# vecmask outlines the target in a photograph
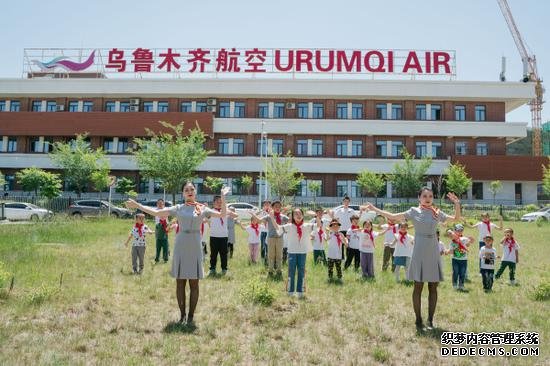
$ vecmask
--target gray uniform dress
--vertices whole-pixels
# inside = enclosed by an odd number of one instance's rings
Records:
[[[203,256],[200,229],[203,218],[209,218],[214,211],[205,207],[199,216],[196,211],[194,206],[180,204],[173,206],[170,215],[176,217],[179,225],[179,231],[176,235],[176,239],[173,254],[173,261],[172,265],[171,276],[177,279],[201,279],[204,277],[203,268]]]
[[[436,231],[438,222],[444,222],[449,216],[440,210],[437,219],[433,217],[431,210],[423,209],[417,207],[413,207],[404,213],[405,218],[412,221],[415,230],[414,241],[414,245],[411,260],[407,275],[407,279],[411,281],[424,282],[438,282],[443,281],[443,273]]]

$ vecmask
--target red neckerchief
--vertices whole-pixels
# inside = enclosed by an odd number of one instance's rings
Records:
[[[220,217],[220,221],[222,226],[224,225],[224,221],[222,217]],[[221,212],[221,209],[215,208],[218,212]]]
[[[351,229],[354,230],[355,229],[359,229],[359,226],[355,225],[351,225]]]
[[[194,206],[195,208],[195,213],[196,211],[198,215],[199,213],[200,215],[201,207],[205,205],[203,205],[199,203],[194,201],[195,202],[185,202],[185,205],[188,206]]]
[[[491,227],[490,220],[486,220],[488,221],[482,221],[487,227],[488,232],[490,235],[491,231]]]
[[[439,215],[439,209],[438,209],[433,206],[420,205],[419,207],[422,209],[429,210],[432,212],[432,217],[435,219],[437,219]]]
[[[322,243],[323,239],[322,239],[324,231],[323,231],[322,227],[320,227],[318,232],[319,242]]]
[[[166,218],[161,218],[159,221],[159,222],[164,230],[166,234],[167,232],[168,234],[169,229],[168,231],[168,226]]]
[[[341,238],[339,234],[341,233],[336,232],[335,234],[333,231],[333,235],[335,235],[337,240],[338,246],[340,249],[341,245],[341,241],[342,243]]]
[[[394,224],[389,225],[392,227],[393,234],[396,234],[397,232],[396,225]]]
[[[201,224],[200,230],[201,236],[204,234],[204,221],[202,221]]]
[[[368,233],[373,244],[374,247],[374,235],[373,237],[372,228],[370,231],[366,229],[363,230],[364,233]]]
[[[138,229],[139,238],[140,237],[144,236],[143,235],[143,230],[142,232],[144,224],[142,223],[135,223],[135,226],[134,227]]]
[[[260,236],[259,235],[259,225],[258,223],[254,224],[251,223],[250,225],[253,230],[255,231],[256,235]]]
[[[513,237],[510,239],[505,239],[505,243],[508,245],[509,253],[511,253],[516,243],[515,239]]]
[[[407,244],[405,243],[405,239],[407,238],[407,232],[404,233],[400,232],[399,231],[400,236],[399,240],[403,246],[404,245]]]
[[[294,223],[295,227],[296,225],[296,230],[300,241],[302,237],[302,228],[303,222],[302,220],[299,224],[295,222]]]
[[[278,225],[281,225],[282,221],[281,220],[281,213],[279,212],[274,212],[274,214],[275,220]]]
[[[452,239],[453,242],[459,246],[459,251],[464,253],[469,251],[467,247],[463,245],[462,241],[459,239]]]

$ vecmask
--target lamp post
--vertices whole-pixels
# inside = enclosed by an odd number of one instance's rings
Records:
[[[264,158],[263,160],[264,152],[264,136],[265,138],[266,134],[264,131],[265,123],[266,122],[262,120],[261,124],[260,145],[260,164],[258,192],[258,206],[261,210],[262,198],[262,180],[264,173]],[[267,140],[266,143],[266,151],[265,155],[267,156]],[[267,199],[267,191],[264,198],[265,199]]]

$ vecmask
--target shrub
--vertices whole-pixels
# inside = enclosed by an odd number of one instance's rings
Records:
[[[26,297],[27,303],[34,305],[38,305],[43,303],[53,297],[59,292],[59,288],[53,286],[41,285],[40,287],[34,288],[30,290]]]
[[[255,304],[259,304],[263,306],[270,306],[273,302],[275,298],[275,292],[269,286],[267,282],[258,280],[252,280],[245,284],[241,289],[240,294],[243,301],[247,302],[251,302]]]
[[[533,294],[532,292],[533,298],[537,301],[545,301],[550,300],[550,282],[543,282],[533,289]]]
[[[376,361],[382,363],[384,363],[389,360],[390,356],[389,352],[385,349],[381,347],[376,346],[373,350],[373,356]]]
[[[9,272],[7,270],[4,263],[0,261],[0,289],[4,289],[8,287],[12,276],[13,275]]]

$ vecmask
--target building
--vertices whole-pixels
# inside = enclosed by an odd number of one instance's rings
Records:
[[[461,162],[475,182],[467,195],[467,199],[492,202],[489,181],[502,180],[503,188],[496,198],[503,202],[532,203],[537,202],[537,189],[542,179],[541,165],[547,162],[546,158],[506,155],[506,144],[526,136],[527,121],[505,121],[507,113],[525,104],[535,96],[533,83],[441,80],[389,80],[330,78],[171,78],[127,79],[98,77],[93,77],[0,79],[0,169],[6,176],[9,190],[19,189],[13,177],[19,169],[32,166],[55,170],[47,154],[53,141],[71,139],[75,133],[88,132],[92,147],[102,147],[108,152],[113,175],[134,178],[138,192],[148,195],[158,192],[159,182],[146,181],[141,178],[135,164],[126,152],[134,137],[145,137],[145,128],[158,129],[157,121],[184,122],[188,128],[197,124],[208,136],[205,148],[216,151],[200,166],[197,183],[202,191],[202,179],[209,175],[223,177],[230,186],[240,176],[247,174],[257,178],[262,165],[260,151],[281,153],[289,151],[295,156],[295,164],[306,177],[297,191],[297,196],[311,196],[308,186],[313,180],[321,183],[321,196],[340,197],[345,193],[357,197],[362,195],[355,182],[357,172],[365,168],[380,173],[390,173],[394,163],[399,162],[402,148],[418,156],[429,156],[433,158],[428,185],[438,178],[452,162]],[[388,181],[385,197],[395,199],[395,191]],[[263,183],[257,180],[252,193],[256,194]],[[262,128],[267,137],[262,140]]]

